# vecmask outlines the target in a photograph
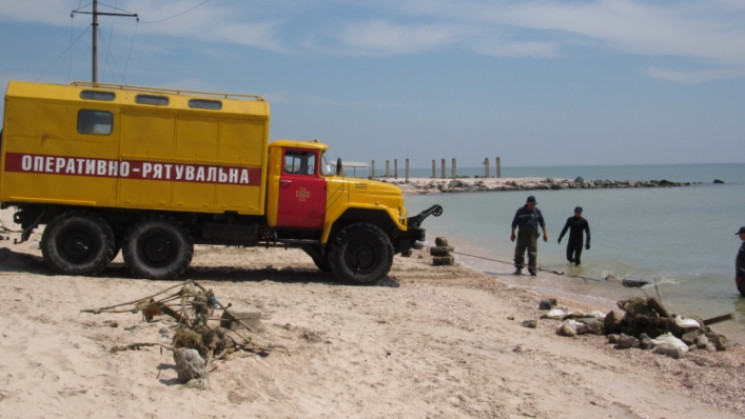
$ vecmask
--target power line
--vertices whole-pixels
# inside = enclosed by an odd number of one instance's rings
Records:
[[[48,71],[69,51],[71,51],[73,44],[80,40],[80,38],[88,31],[86,29],[82,31],[74,41],[71,40],[70,45],[54,60],[52,64],[47,67],[36,80],[37,81],[41,80]],[[72,29],[71,31],[71,39],[72,37]]]
[[[213,0],[205,0],[200,3],[182,12],[180,12],[176,14],[169,17],[157,20],[151,21],[144,21],[141,23],[145,24],[148,24],[159,23],[171,20],[182,16],[198,8]]]

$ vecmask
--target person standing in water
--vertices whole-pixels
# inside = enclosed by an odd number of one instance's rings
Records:
[[[531,276],[536,276],[537,270],[537,239],[539,235],[539,225],[543,232],[543,240],[547,241],[548,237],[543,216],[540,209],[536,208],[536,198],[532,195],[527,198],[526,204],[517,210],[513,219],[511,227],[511,242],[517,240],[515,248],[514,262],[516,269],[515,274],[520,275],[525,265],[524,254],[527,249],[528,254],[528,269]],[[516,237],[516,227],[519,231]]]
[[[582,217],[583,209],[579,206],[574,209],[574,216],[568,218],[565,225],[562,230],[558,239],[559,245],[567,230],[569,230],[569,235],[566,253],[567,260],[576,265],[580,265],[580,261],[583,243],[584,242],[585,249],[590,249],[590,230],[588,221]],[[583,238],[586,231],[586,242]]]
[[[736,268],[735,276],[735,280],[737,288],[741,295],[745,297],[745,225],[739,229],[739,231],[735,234],[738,235],[742,243],[737,255],[735,268]]]

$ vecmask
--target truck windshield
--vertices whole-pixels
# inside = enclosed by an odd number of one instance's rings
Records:
[[[331,176],[335,175],[335,166],[328,161],[327,158],[325,151],[322,156],[321,175],[324,176]]]

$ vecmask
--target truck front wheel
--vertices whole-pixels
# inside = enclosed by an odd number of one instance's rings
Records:
[[[374,225],[366,223],[356,223],[343,228],[334,238],[328,259],[331,271],[338,278],[354,284],[362,285],[375,283],[387,275],[392,265],[394,252],[393,247],[388,237],[381,229]]]
[[[115,240],[113,231],[109,224],[101,217],[93,213],[80,211],[71,211],[59,215],[48,224],[43,233],[41,243],[41,248],[43,256],[48,265],[56,272],[73,275],[95,275],[100,273],[110,261],[114,252]]]
[[[177,221],[171,218],[162,216],[145,217],[130,228],[126,235],[122,249],[123,258],[131,272],[136,276],[159,280],[168,279],[175,279],[184,273],[190,264],[193,254],[193,239],[186,229]]]

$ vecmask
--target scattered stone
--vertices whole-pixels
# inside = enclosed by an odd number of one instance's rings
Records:
[[[563,320],[569,313],[568,309],[566,308],[561,307],[559,308],[554,308],[552,309],[547,313],[541,316],[541,318],[545,318],[557,320]]]
[[[615,335],[618,337],[615,340],[615,349],[626,349],[640,347],[641,343],[640,340],[635,337],[624,334],[619,335]]]
[[[554,298],[548,298],[540,301],[539,305],[539,309],[542,310],[550,310],[554,308],[557,304],[557,300]]]
[[[584,325],[574,320],[570,319],[562,322],[560,326],[557,329],[557,334],[562,336],[573,337],[579,334],[578,329]]]
[[[650,350],[654,347],[654,343],[653,343],[651,338],[649,338],[646,334],[642,333],[639,338],[640,344],[640,349],[646,350]]]
[[[225,310],[221,317],[220,327],[227,329],[233,330],[246,329],[241,323],[246,324],[250,329],[250,331],[255,331],[260,324],[261,316],[261,311],[254,307],[248,306],[246,310],[238,312],[230,310]]]
[[[448,246],[436,246],[430,248],[430,255],[433,256],[450,256],[450,252],[454,250],[454,249]]]
[[[580,323],[584,324],[586,329],[584,333],[587,333],[599,335],[604,335],[605,333],[604,323],[596,318],[593,317],[579,319]]]
[[[190,348],[175,348],[173,353],[178,379],[181,383],[186,383],[192,380],[197,379],[206,378],[208,373],[207,370],[207,364],[196,349]]]
[[[684,358],[689,349],[687,344],[670,333],[666,333],[652,340],[653,345],[654,343],[653,353],[666,355],[674,359],[679,359]]]
[[[681,336],[681,340],[690,346],[695,345],[700,336],[703,336],[705,339],[705,336],[702,330],[698,329],[688,331]]]
[[[617,317],[616,313],[613,311],[609,311],[606,315],[604,319],[604,328],[607,333],[612,334],[616,334],[621,333],[620,321]]]
[[[537,321],[535,320],[526,320],[522,322],[522,326],[524,327],[531,328],[535,329],[537,326]]]
[[[436,246],[430,248],[430,255],[433,256],[433,265],[436,266],[450,265],[454,265],[454,258],[450,253],[455,250],[453,247],[448,245],[447,239],[443,237],[437,237],[435,241]]]
[[[433,265],[435,266],[454,265],[454,257],[452,256],[436,256],[438,257],[433,257]]]
[[[708,335],[707,334],[707,338],[710,343],[712,343],[717,351],[725,351],[727,344],[727,338],[723,335],[722,335],[712,333]]]
[[[674,318],[675,326],[682,330],[700,329],[704,326],[695,319],[689,318],[683,318],[682,316],[676,315]]]

